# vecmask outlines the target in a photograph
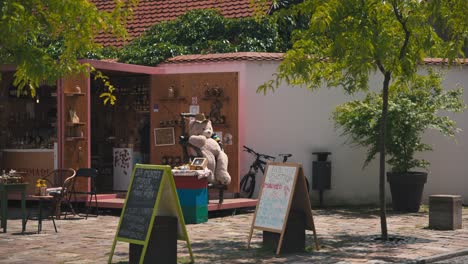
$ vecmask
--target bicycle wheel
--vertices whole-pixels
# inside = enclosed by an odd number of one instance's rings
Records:
[[[254,195],[253,194],[255,187],[255,177],[256,175],[252,173],[247,173],[247,174],[243,176],[240,182],[240,196],[244,198],[250,198]]]

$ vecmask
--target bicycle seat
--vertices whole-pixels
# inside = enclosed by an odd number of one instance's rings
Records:
[[[293,155],[291,154],[279,154],[279,156],[284,157],[290,157]]]

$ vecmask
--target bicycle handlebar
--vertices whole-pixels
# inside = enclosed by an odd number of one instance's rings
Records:
[[[275,157],[264,154],[260,154],[258,155],[262,156],[267,159],[275,160],[276,158]]]
[[[253,149],[249,148],[248,147],[244,145],[243,147],[245,152],[246,151],[250,153],[255,153],[256,155],[256,153]]]
[[[257,156],[258,157],[262,157],[266,159],[274,160],[276,159],[275,157],[264,154],[261,154],[256,152],[252,149],[244,145],[243,147],[245,152],[246,150],[249,153],[251,153]]]

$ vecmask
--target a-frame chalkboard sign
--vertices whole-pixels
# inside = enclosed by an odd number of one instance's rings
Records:
[[[319,250],[318,242],[312,214],[310,202],[303,170],[301,164],[289,163],[270,162],[267,165],[262,186],[260,192],[256,209],[253,219],[248,241],[249,248],[254,228],[275,233],[280,233],[280,236],[276,252],[277,256],[280,252],[287,223],[290,210],[302,211],[306,217],[305,222],[307,230],[312,230],[314,237],[316,249]]]
[[[147,250],[154,222],[156,216],[174,216],[178,218],[177,236],[179,240],[185,240],[187,245],[192,262],[194,261],[191,247],[176,189],[170,166],[148,165],[136,164],[133,171],[124,206],[121,215],[120,220],[109,257],[108,263],[112,263],[112,259],[115,249],[117,241],[126,242],[144,246],[141,255],[139,263],[142,264]]]

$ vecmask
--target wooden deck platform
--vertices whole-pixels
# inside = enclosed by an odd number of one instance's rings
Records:
[[[257,199],[238,198],[232,199],[227,199],[225,198],[222,204],[218,204],[218,200],[210,200],[208,206],[208,211],[213,211],[242,208],[255,207],[257,203]],[[124,198],[117,197],[117,195],[113,196],[108,194],[104,195],[98,195],[98,206],[101,208],[106,208],[119,209],[123,208],[125,200]]]
[[[216,211],[223,210],[244,208],[255,207],[257,204],[257,199],[240,198],[236,198],[232,199],[225,198],[222,204],[219,204],[217,199],[215,200],[209,200],[208,211]],[[115,193],[111,194],[97,194],[99,208],[104,208],[119,209],[123,208],[125,200],[125,193]],[[9,200],[19,200],[21,199],[19,194],[14,193],[9,195]],[[82,202],[86,202],[86,196],[80,196],[76,198]],[[37,200],[37,198],[26,197],[27,200]]]

